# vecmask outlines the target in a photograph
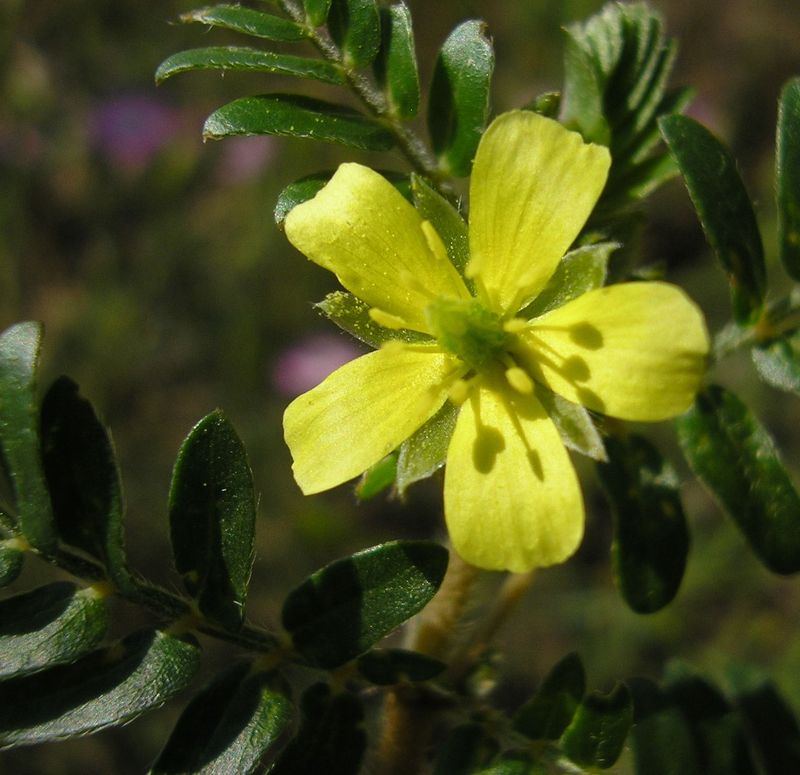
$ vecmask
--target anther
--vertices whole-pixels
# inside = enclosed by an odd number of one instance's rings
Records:
[[[387,312],[376,307],[372,307],[368,312],[369,316],[374,322],[383,327],[395,330],[407,328],[407,323],[400,317]]]
[[[521,367],[515,366],[505,370],[505,376],[510,386],[519,393],[525,395],[530,395],[533,391],[534,387],[533,382],[528,374]]]

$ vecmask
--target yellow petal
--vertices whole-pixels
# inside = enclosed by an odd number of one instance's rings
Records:
[[[423,222],[414,207],[380,174],[359,164],[349,163],[341,165],[328,184],[312,199],[295,207],[285,219],[285,232],[290,242],[311,260],[336,274],[343,286],[369,304],[405,321],[406,327],[427,332],[424,309],[437,296],[461,298],[469,295],[458,273],[444,254],[438,255],[431,251],[423,227]]]
[[[582,537],[584,516],[582,498],[574,469],[555,427],[535,397],[501,393],[481,385],[461,408],[448,453],[445,477],[445,508],[447,524],[454,548],[466,561],[481,568],[521,572],[563,561],[575,551]]]
[[[469,231],[471,258],[467,273],[475,278],[492,310],[501,313],[514,313],[542,289],[587,219],[605,184],[611,159],[606,148],[584,143],[579,134],[567,130],[555,121],[524,110],[500,115],[488,128],[479,145],[471,176]]]
[[[527,331],[519,335],[527,347],[519,354],[534,377],[564,398],[611,416],[634,421],[657,421],[680,415],[691,405],[704,374],[709,344],[707,330],[700,310],[677,286],[658,282],[632,282],[593,290],[531,322]]]
[[[293,471],[300,488],[307,494],[321,492],[353,478],[388,454],[438,411],[444,402],[449,384],[448,377],[457,367],[453,358],[432,347],[408,349],[400,347],[377,350],[342,366],[315,388],[297,398],[287,407],[284,417],[285,438],[293,457]]]

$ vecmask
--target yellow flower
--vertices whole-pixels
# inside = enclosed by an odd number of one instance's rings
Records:
[[[448,450],[444,489],[445,515],[454,549],[467,561],[481,568],[520,571],[561,562],[575,551],[583,535],[583,502],[576,474],[557,430],[536,396],[535,382],[588,409],[631,421],[658,421],[681,414],[691,404],[704,371],[709,342],[701,313],[678,287],[658,282],[632,282],[595,289],[529,321],[516,316],[545,286],[591,212],[606,182],[610,160],[606,148],[589,144],[554,121],[529,112],[516,111],[499,116],[485,132],[476,155],[470,184],[469,261],[465,273],[476,289],[473,297],[435,231],[383,176],[359,164],[343,164],[317,197],[292,209],[284,224],[289,241],[314,262],[334,272],[343,286],[369,305],[372,320],[390,329],[409,329],[428,336],[420,344],[395,341],[340,368],[314,389],[292,401],[284,416],[285,437],[293,456],[295,478],[306,495],[323,491],[357,476],[400,445],[450,400],[461,407]]]

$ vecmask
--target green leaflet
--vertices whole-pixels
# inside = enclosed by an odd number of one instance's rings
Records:
[[[779,247],[781,260],[788,274],[796,281],[800,281],[800,78],[794,78],[784,85],[780,98],[777,131],[776,166],[776,187],[777,195]]]
[[[800,395],[800,329],[787,333],[762,345],[755,347],[751,350],[752,359],[758,373],[764,381],[776,388]]]
[[[303,4],[306,16],[311,25],[315,27],[323,25],[326,21],[330,10],[331,0],[303,0]]]
[[[463,177],[469,174],[474,156],[488,117],[490,86],[494,65],[494,53],[491,42],[485,33],[485,24],[478,20],[469,20],[456,27],[444,42],[437,59],[431,84],[428,107],[428,127],[434,151],[444,172],[456,176]]]
[[[340,68],[328,62],[244,47],[227,46],[192,49],[176,53],[162,62],[156,70],[155,79],[158,84],[175,75],[194,70],[215,70],[256,71],[314,79],[333,84],[345,84],[345,77]]]
[[[235,135],[278,135],[326,141],[364,150],[385,151],[393,147],[395,138],[378,123],[349,108],[298,95],[273,94],[241,98],[227,104],[213,112],[206,120],[203,131],[204,139],[215,139]]]
[[[725,147],[706,129],[692,119],[679,115],[672,115],[660,120],[661,131],[679,167],[708,241],[729,278],[735,320],[741,324],[753,323],[761,313],[766,287],[766,273],[761,239],[752,204],[736,168],[735,161]]]
[[[186,23],[200,23],[274,41],[290,42],[306,39],[306,34],[301,26],[289,20],[238,5],[223,4],[194,10],[180,15],[180,21]]]
[[[345,67],[366,67],[376,58],[381,42],[381,32],[379,11],[376,0],[332,0],[328,17],[328,26],[332,36],[342,50]]]
[[[412,119],[418,112],[420,100],[420,86],[410,11],[403,1],[380,9],[381,27],[381,45],[373,65],[376,78],[387,98],[391,111],[401,119]]]
[[[711,386],[698,395],[695,405],[677,421],[678,438],[685,456],[696,475],[709,489],[742,532],[761,561],[773,572],[787,574],[800,570],[800,500],[770,436],[749,410],[734,394],[719,386]]]
[[[309,664],[324,668],[331,668],[341,665],[366,651],[374,644],[425,606],[436,592],[444,576],[448,559],[447,550],[435,543],[420,541],[393,541],[360,552],[330,564],[315,573],[289,594],[283,606],[282,621],[301,657]]]
[[[169,501],[170,529],[176,568],[183,578],[188,591],[196,596],[201,612],[230,630],[237,630],[243,621],[247,591],[254,555],[256,503],[252,475],[243,445],[232,426],[219,410],[207,416],[194,427],[182,445],[174,468]]]

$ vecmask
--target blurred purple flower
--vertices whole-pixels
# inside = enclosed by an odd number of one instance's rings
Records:
[[[332,372],[345,363],[364,353],[348,339],[330,334],[317,334],[305,338],[283,351],[276,359],[272,373],[272,382],[276,390],[284,396],[294,397],[309,390],[317,385]]]
[[[181,126],[181,117],[177,111],[150,97],[137,95],[123,95],[100,102],[92,112],[89,120],[91,145],[114,165],[129,171],[138,171],[144,168],[159,151],[175,137]]]
[[[222,146],[217,175],[219,182],[223,184],[234,185],[245,182],[255,177],[275,158],[277,150],[277,143],[274,137],[264,136],[250,136],[248,137],[234,137],[226,139]]]

